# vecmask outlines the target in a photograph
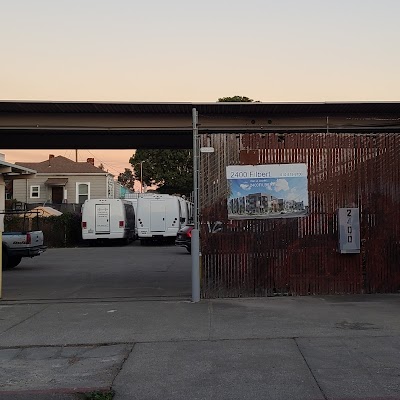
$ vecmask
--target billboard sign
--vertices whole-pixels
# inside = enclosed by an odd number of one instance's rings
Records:
[[[226,169],[229,191],[227,200],[228,204],[228,219],[256,219],[279,218],[292,218],[304,216],[308,213],[308,189],[307,168],[307,164],[271,164],[267,165],[226,166]]]

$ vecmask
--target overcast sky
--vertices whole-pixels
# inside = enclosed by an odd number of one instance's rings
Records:
[[[128,0],[2,0],[0,16],[0,100],[139,101],[216,101],[218,97],[240,95],[267,102],[296,101],[398,101],[400,90],[400,23],[400,1],[396,0],[240,0],[168,0],[139,1]],[[99,153],[116,169],[123,169],[129,158],[123,153]],[[5,150],[8,160],[28,161],[26,153],[23,160],[17,155]],[[38,160],[48,157],[47,149]]]

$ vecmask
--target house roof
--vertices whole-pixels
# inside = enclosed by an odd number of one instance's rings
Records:
[[[108,173],[88,162],[75,162],[65,157],[61,156],[57,156],[41,162],[32,162],[28,163],[24,162],[19,162],[15,164],[35,170],[39,173],[51,174],[56,173],[97,173],[103,175]]]
[[[0,168],[2,168],[2,172],[0,172],[2,174],[8,178],[6,179],[11,179],[20,175],[25,175],[28,177],[34,176],[36,172],[37,171],[33,168],[12,164],[0,159]]]

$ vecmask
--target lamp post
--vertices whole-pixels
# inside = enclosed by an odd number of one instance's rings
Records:
[[[141,184],[141,193],[143,193],[143,162],[144,162],[146,161],[141,161],[140,164],[140,168]]]
[[[143,193],[143,163],[147,161],[146,160],[142,160],[144,161],[139,162],[133,165],[135,165],[135,166],[140,164],[140,182],[141,184],[140,193]]]

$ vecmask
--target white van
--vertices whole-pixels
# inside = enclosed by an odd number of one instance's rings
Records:
[[[83,240],[118,239],[128,242],[135,239],[135,214],[132,202],[127,201],[120,199],[91,199],[85,201],[82,207],[82,236]]]
[[[129,202],[133,205],[135,216],[135,238],[137,238],[137,218],[136,220],[137,213],[137,209],[138,197],[134,198],[133,197],[131,198],[126,198],[125,200]]]
[[[175,238],[181,226],[181,217],[179,200],[178,196],[174,196],[162,194],[148,194],[138,196],[136,222],[137,220],[137,233],[142,244],[151,239],[171,238]]]
[[[181,197],[178,197],[178,199],[180,207],[180,213],[181,219],[180,217],[181,228],[182,228],[187,225],[192,223],[193,211],[193,204],[191,203],[187,200]]]

